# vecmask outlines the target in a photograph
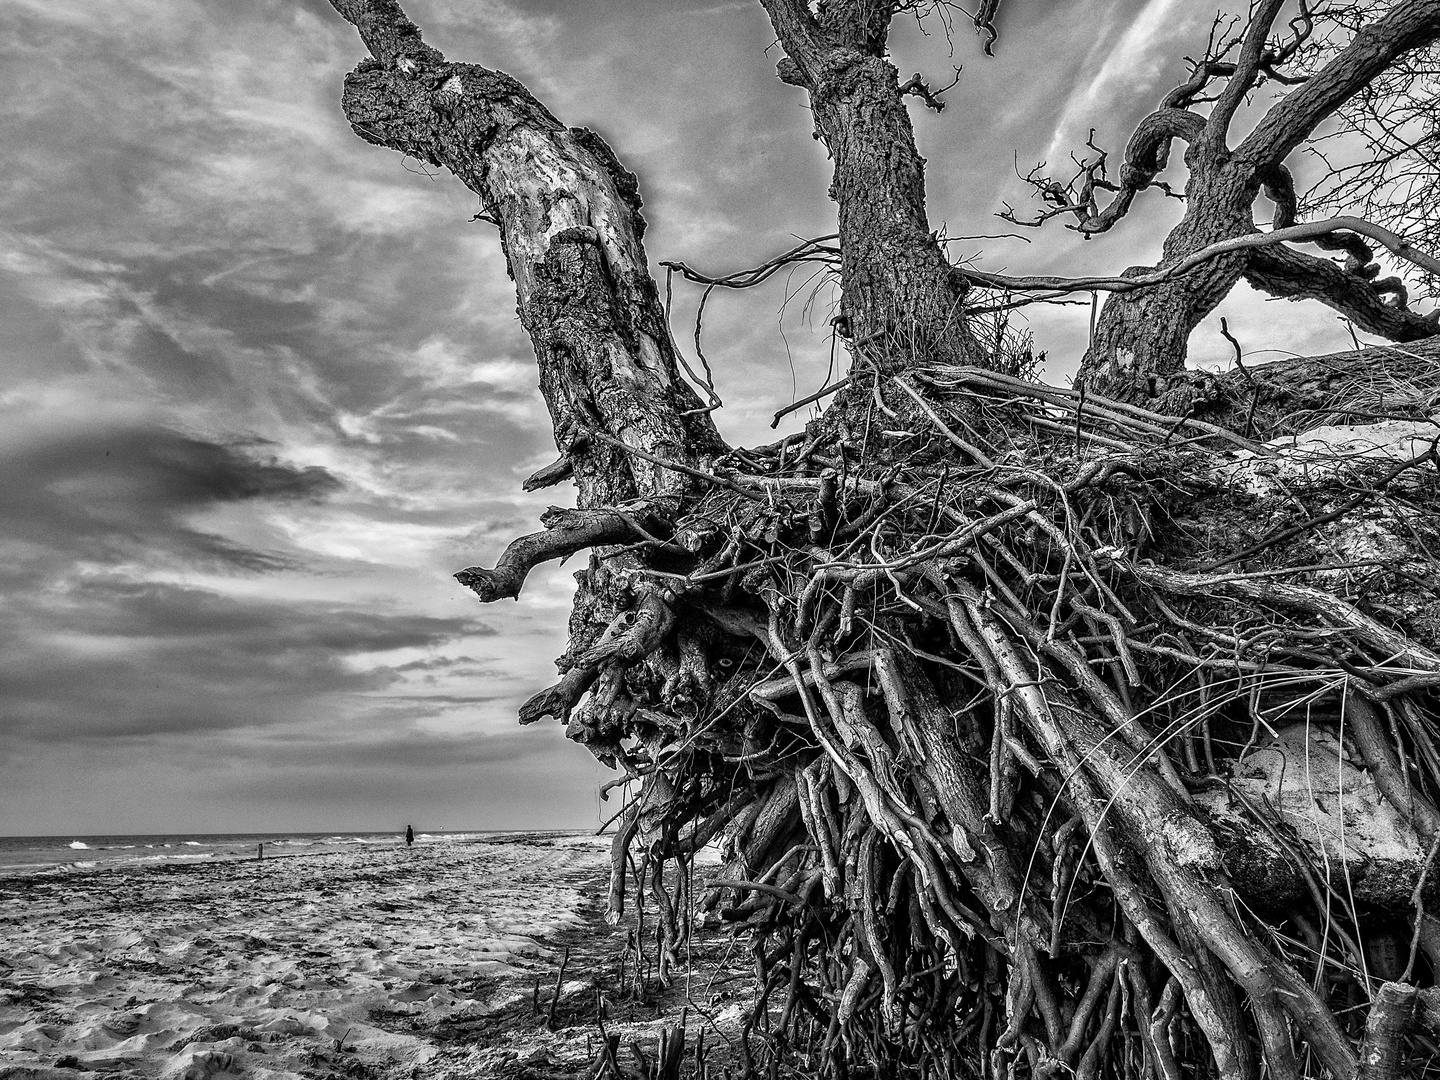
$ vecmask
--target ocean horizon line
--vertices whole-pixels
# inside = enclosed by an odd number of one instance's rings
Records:
[[[219,862],[283,856],[411,847],[420,848],[508,841],[513,838],[582,835],[589,829],[450,829],[416,830],[408,840],[403,827],[378,830],[322,830],[271,832],[64,833],[47,835],[0,836],[0,877],[51,871],[84,871],[115,867]]]
[[[126,831],[110,832],[98,832],[78,830],[47,833],[0,833],[0,841],[15,840],[57,840],[69,838],[82,839],[146,838],[183,836],[212,838],[250,836],[317,836],[324,835],[343,836],[403,834],[405,828],[403,824],[397,827],[336,829],[330,828],[275,830],[237,830],[215,831],[180,830],[153,832]],[[428,828],[423,830],[424,835],[494,834],[514,833],[558,833],[587,831],[580,827],[561,828],[557,827],[523,826],[500,828]]]

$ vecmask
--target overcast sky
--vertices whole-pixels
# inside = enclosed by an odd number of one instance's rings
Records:
[[[2,0],[0,17],[0,606],[0,834],[423,828],[583,827],[597,822],[596,786],[608,776],[552,724],[516,727],[516,705],[555,678],[574,566],[532,574],[520,601],[482,607],[448,575],[493,558],[569,488],[523,495],[520,480],[555,455],[493,227],[470,221],[476,201],[458,182],[355,138],[338,108],[343,76],[363,55],[357,36],[322,0]],[[642,180],[650,255],[729,271],[834,228],[824,151],[812,138],[802,93],[775,80],[772,35],[755,0],[408,0],[406,10],[449,59],[497,66],[521,79],[568,124],[596,127]],[[955,235],[1000,232],[1000,202],[1025,199],[1011,166],[1064,158],[1093,124],[1112,147],[1185,71],[1179,57],[1202,42],[1210,9],[1181,0],[1075,0],[1058,20],[1047,3],[1007,2],[997,60],[985,59],[967,25],[957,28],[952,58],[939,25],[896,31],[897,65],[947,83],[953,64],[965,69],[943,115],[914,112],[929,171],[931,222]],[[732,442],[769,440],[768,413],[822,384],[828,293],[811,306],[802,271],[755,295],[718,297],[707,319],[707,347],[726,406],[718,420]],[[1058,226],[1033,242],[981,241],[953,246],[992,271],[1079,272],[1152,260],[1176,206],[1147,200],[1127,228],[1083,246]],[[1235,297],[1222,309],[1249,348],[1328,351],[1349,339],[1326,309]],[[1078,362],[1087,317],[1070,308],[1037,318],[1033,328],[1058,380]],[[1199,360],[1224,361],[1229,346],[1207,325],[1192,344]]]

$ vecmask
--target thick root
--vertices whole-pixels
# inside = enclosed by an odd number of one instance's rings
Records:
[[[1337,559],[1349,527],[1408,530],[1409,552],[1437,549],[1435,460],[1326,462],[1304,493],[1313,511],[1301,526],[1271,524],[1278,510],[1237,463],[1293,464],[1293,454],[1197,418],[1183,420],[972,369],[936,368],[885,380],[875,369],[854,371],[838,405],[805,436],[723,458],[659,536],[629,519],[593,525],[595,535],[642,545],[598,555],[583,578],[564,679],[526,706],[526,719],[552,714],[640,785],[616,832],[610,913],[622,918],[627,886],[648,894],[662,979],[673,969],[691,920],[710,910],[754,938],[757,999],[743,1038],[748,1061],[828,1076],[1141,1077],[1388,1077],[1423,1073],[1436,1036],[1428,1018],[1436,975],[1440,754],[1435,737],[1440,658],[1414,579],[1440,585],[1433,562]],[[707,891],[689,892],[695,850],[719,836],[726,863]],[[1237,534],[1253,520],[1271,531],[1259,543]],[[1386,604],[1388,582],[1409,607]],[[530,549],[501,563],[526,566]]]

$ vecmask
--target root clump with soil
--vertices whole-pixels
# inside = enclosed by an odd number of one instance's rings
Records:
[[[678,963],[695,918],[731,924],[751,952],[758,993],[739,1032],[746,1072],[821,1076],[1258,1077],[1423,1075],[1437,1071],[1436,1001],[1440,758],[1434,739],[1440,691],[1440,460],[1440,366],[1425,347],[1297,362],[1195,380],[1184,417],[978,368],[891,364],[863,353],[835,403],[800,435],[689,466],[645,459],[686,479],[685,493],[615,506],[551,511],[544,532],[515,541],[496,567],[457,574],[485,600],[516,596],[532,565],[588,548],[559,682],[524,706],[522,721],[552,717],[625,778],[613,849],[609,916],[620,919],[632,889],[647,897],[660,976]],[[718,840],[726,857],[718,878],[697,881],[695,852]]]

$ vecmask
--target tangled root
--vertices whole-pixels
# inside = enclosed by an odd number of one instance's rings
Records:
[[[1440,832],[1436,646],[1440,494],[1430,400],[1391,396],[1385,422],[1413,421],[1410,439],[1375,447],[1258,444],[1221,422],[1181,419],[977,369],[932,366],[891,377],[857,368],[837,404],[803,434],[715,460],[684,502],[556,512],[547,532],[515,542],[496,569],[463,572],[483,598],[514,594],[533,563],[599,544],[581,582],[561,681],[525,706],[525,721],[551,715],[629,782],[614,841],[611,917],[621,918],[631,886],[653,898],[662,974],[675,964],[697,911],[751,934],[758,993],[743,1032],[747,1063],[827,1076],[1237,1077],[1394,1076],[1432,1071],[1440,926],[1433,918]],[[707,892],[691,892],[694,853],[719,839],[726,864]],[[1284,416],[1257,409],[1241,383],[1231,416],[1268,435]],[[1326,418],[1366,407],[1330,401]]]

